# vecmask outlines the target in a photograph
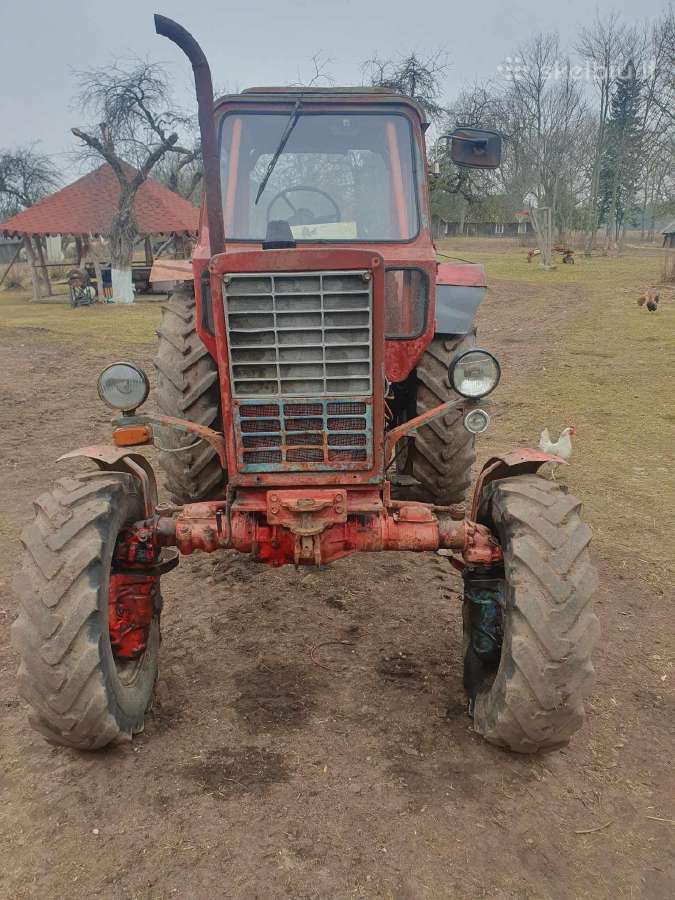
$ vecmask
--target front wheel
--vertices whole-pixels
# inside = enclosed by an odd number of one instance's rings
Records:
[[[590,657],[600,629],[590,601],[597,585],[597,576],[588,554],[591,530],[579,517],[580,502],[555,484],[533,474],[497,480],[486,487],[479,510],[479,519],[497,534],[504,554],[504,568],[488,571],[478,569],[465,571],[464,623],[465,639],[464,683],[469,696],[475,730],[492,743],[523,754],[546,750],[565,744],[585,720],[583,701],[591,688],[594,670]]]
[[[417,429],[415,437],[410,441],[408,458],[410,471],[420,487],[410,497],[439,505],[462,503],[471,480],[471,470],[475,457],[475,436],[466,430],[463,423],[464,411],[458,408],[449,411]],[[468,334],[460,337],[436,336],[426,350],[417,367],[416,415],[420,415],[439,405],[459,397],[450,384],[448,368],[455,355],[475,347],[476,335],[474,330]]]
[[[25,550],[23,567],[15,582],[21,609],[12,629],[14,643],[20,654],[19,691],[31,706],[30,723],[51,742],[80,749],[94,750],[143,730],[145,712],[152,698],[157,672],[160,608],[159,577],[149,579],[117,571],[112,557],[121,528],[144,517],[142,497],[135,479],[127,473],[106,472],[61,479],[52,490],[35,501],[36,519],[21,534]],[[146,617],[133,617],[141,605]],[[133,581],[145,582],[140,589]],[[115,614],[117,629],[111,628]]]
[[[217,366],[199,337],[196,329],[194,293],[192,287],[184,285],[172,294],[162,311],[162,319],[158,334],[158,351],[154,363],[157,370],[157,399],[161,412],[221,431],[222,427]],[[214,449],[208,442],[195,440],[193,435],[181,433],[174,429],[162,429],[162,450],[159,457],[159,463],[165,474],[165,484],[173,500],[181,504],[222,497],[224,493],[227,476]]]

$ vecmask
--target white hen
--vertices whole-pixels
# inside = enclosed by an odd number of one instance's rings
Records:
[[[539,449],[546,453],[558,456],[564,460],[569,460],[572,454],[572,443],[571,436],[577,433],[574,425],[565,428],[561,433],[558,440],[554,442],[551,439],[548,429],[546,428],[541,432],[539,445]]]

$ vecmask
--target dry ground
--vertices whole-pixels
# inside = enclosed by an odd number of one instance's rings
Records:
[[[77,310],[29,305],[15,295],[0,295],[0,429],[4,467],[0,527],[4,550],[0,563],[0,897],[213,898],[519,898],[669,898],[675,895],[675,780],[673,773],[673,611],[672,578],[675,295],[667,295],[655,316],[637,308],[634,297],[655,278],[661,262],[653,251],[632,252],[621,260],[593,259],[543,274],[514,245],[463,242],[442,249],[486,262],[492,287],[480,314],[481,342],[502,357],[505,378],[494,403],[494,425],[479,445],[482,459],[497,448],[536,442],[539,431],[573,422],[578,430],[575,458],[563,478],[584,499],[602,579],[597,601],[603,632],[586,728],[567,749],[539,758],[522,758],[491,748],[472,733],[462,699],[458,583],[438,558],[391,553],[343,560],[323,572],[265,569],[237,556],[193,557],[165,579],[164,639],[158,701],[142,738],[94,756],[51,747],[30,731],[14,683],[16,660],[7,637],[16,606],[9,587],[32,497],[47,488],[57,469],[55,457],[76,445],[106,439],[108,416],[94,393],[97,369],[112,358],[129,355],[149,364],[158,306]]]

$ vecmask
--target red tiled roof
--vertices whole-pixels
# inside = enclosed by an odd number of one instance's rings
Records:
[[[73,183],[0,224],[0,234],[82,235],[95,234],[109,235],[119,196],[119,184],[110,164],[105,164]],[[141,234],[197,232],[199,223],[199,211],[184,199],[152,179],[147,179],[138,190],[135,197],[136,220]]]

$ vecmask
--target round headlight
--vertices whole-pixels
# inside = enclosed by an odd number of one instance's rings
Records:
[[[101,399],[112,408],[124,411],[132,411],[138,408],[147,398],[149,391],[149,383],[146,373],[140,368],[128,362],[116,362],[105,368],[101,373],[98,380],[98,392]]]
[[[464,419],[464,426],[466,430],[473,434],[479,434],[484,432],[488,427],[490,423],[490,417],[486,411],[479,408],[474,409],[467,413]]]
[[[501,370],[497,360],[490,352],[480,349],[473,349],[464,352],[453,360],[449,368],[449,377],[451,385],[457,393],[466,398],[475,399],[483,397],[495,389],[499,382],[501,374]]]

